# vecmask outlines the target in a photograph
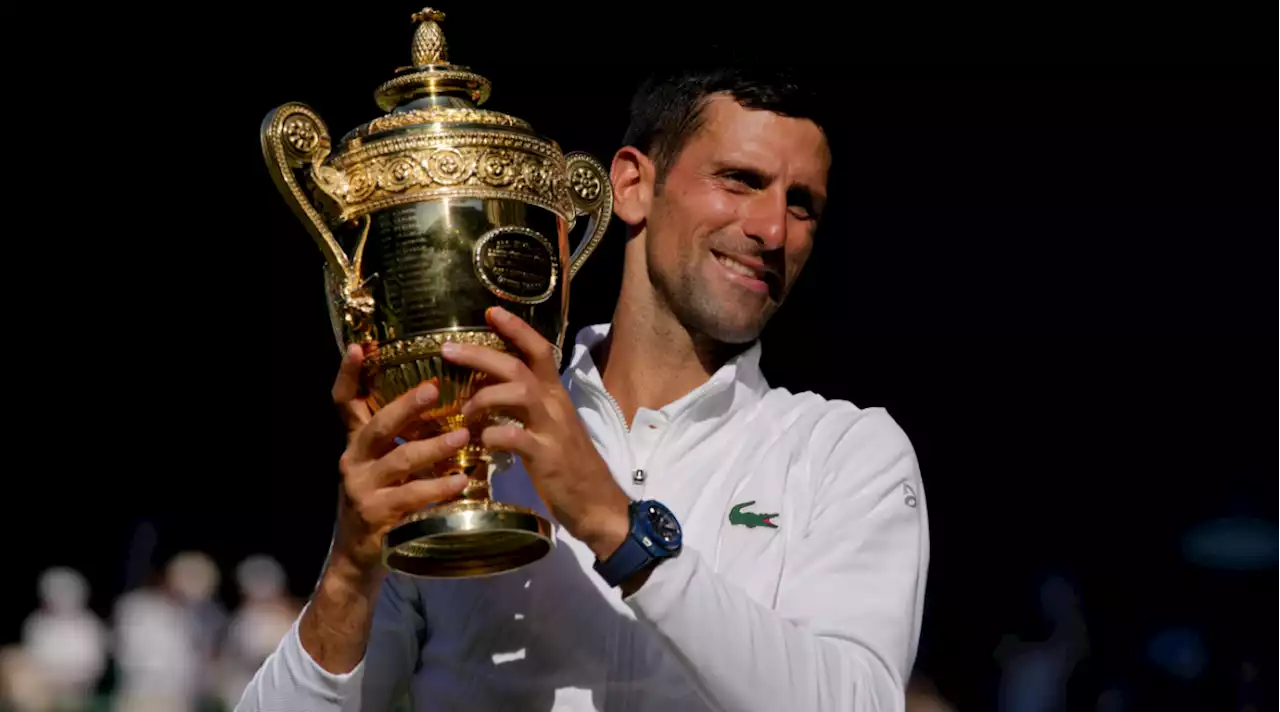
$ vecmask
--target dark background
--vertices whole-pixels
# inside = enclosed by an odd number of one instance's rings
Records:
[[[1000,670],[994,651],[1006,635],[1033,641],[1048,634],[1036,600],[1044,576],[1063,575],[1081,596],[1092,645],[1070,685],[1071,707],[1091,710],[1102,691],[1121,690],[1129,709],[1241,709],[1246,699],[1274,701],[1276,564],[1236,571],[1189,561],[1184,552],[1191,528],[1222,516],[1260,522],[1275,547],[1276,461],[1270,460],[1271,321],[1276,238],[1274,17],[1175,15],[1169,10],[1058,9],[935,13],[905,9],[891,18],[814,5],[708,8],[665,6],[509,7],[463,2],[443,7],[451,57],[493,80],[491,108],[521,116],[569,150],[588,150],[607,162],[625,130],[628,94],[649,63],[704,52],[712,40],[783,60],[806,60],[837,106],[838,167],[830,217],[804,278],[765,336],[765,371],[776,385],[888,408],[917,445],[929,500],[933,554],[919,669],[961,710],[994,709]],[[299,596],[308,593],[327,549],[342,442],[327,393],[338,359],[320,293],[320,255],[273,188],[258,150],[258,123],[273,106],[298,99],[318,109],[336,136],[377,115],[371,91],[407,60],[413,4],[319,6],[283,4],[100,13],[33,72],[13,70],[33,118],[11,127],[11,147],[36,183],[80,186],[71,201],[11,191],[11,226],[23,279],[42,280],[73,249],[84,276],[74,301],[51,305],[46,292],[25,291],[13,371],[26,428],[14,430],[7,599],[0,640],[13,640],[35,600],[35,575],[56,562],[77,567],[92,580],[94,608],[109,615],[113,598],[180,549],[203,549],[228,568],[250,553],[267,552],[283,561]],[[617,291],[622,235],[616,225],[573,285],[571,328],[609,319]],[[1202,674],[1188,680],[1165,673],[1149,655],[1152,637],[1171,627],[1194,629],[1210,655]],[[52,334],[32,313],[70,327]],[[1263,672],[1250,684],[1244,663]],[[53,159],[42,141],[58,137]]]

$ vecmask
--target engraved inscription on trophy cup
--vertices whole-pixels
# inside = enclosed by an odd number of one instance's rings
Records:
[[[537,231],[518,226],[504,226],[487,232],[476,241],[474,252],[475,269],[482,282],[499,297],[524,304],[539,304],[549,299],[558,283],[554,262],[555,250],[547,239]]]
[[[541,559],[555,545],[550,523],[532,511],[492,499],[489,480],[512,461],[506,453],[488,451],[478,438],[485,425],[510,419],[495,412],[462,417],[461,407],[485,382],[485,374],[444,362],[440,347],[451,340],[511,351],[510,346],[486,324],[485,310],[498,304],[525,320],[555,346],[558,360],[564,344],[570,281],[601,239],[612,212],[612,192],[604,166],[586,153],[566,153],[519,118],[480,108],[490,93],[490,81],[465,66],[449,63],[440,12],[427,8],[412,17],[417,24],[411,47],[412,62],[375,90],[376,105],[385,112],[334,142],[321,117],[303,103],[286,103],[266,115],[261,130],[263,154],[278,189],[307,229],[324,257],[327,297],[338,345],[361,344],[365,354],[368,403],[375,411],[426,380],[436,379],[440,403],[401,437],[429,438],[450,430],[469,429],[472,440],[427,476],[464,473],[472,480],[458,498],[409,515],[384,541],[384,562],[392,569],[419,576],[472,577],[509,571]],[[568,234],[582,216],[588,219],[581,241],[570,255]]]

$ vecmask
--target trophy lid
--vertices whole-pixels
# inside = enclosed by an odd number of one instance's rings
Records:
[[[489,97],[490,81],[465,66],[451,63],[440,23],[445,15],[429,7],[411,16],[417,24],[411,47],[412,65],[400,68],[373,93],[378,104],[386,113],[351,130],[333,147],[319,117],[306,106],[293,106],[286,115],[273,112],[273,131],[291,133],[288,140],[306,147],[312,180],[325,196],[325,212],[334,223],[347,223],[391,207],[443,198],[512,199],[550,210],[571,224],[581,212],[570,186],[594,186],[592,196],[600,195],[596,167],[586,155],[573,157],[573,178],[570,174],[569,158],[555,141],[536,133],[525,120],[477,107]],[[278,145],[279,163],[289,158],[284,144]],[[592,206],[595,197],[578,196]]]
[[[499,112],[475,108],[490,98],[491,82],[466,66],[451,63],[448,58],[448,46],[439,23],[446,19],[443,12],[427,7],[412,15],[412,20],[418,24],[411,43],[411,65],[398,68],[393,78],[378,86],[374,93],[377,106],[388,113],[356,128],[343,137],[341,144],[348,144],[353,139],[362,139],[388,131],[416,127],[438,130],[468,124],[532,133],[532,127],[525,121]]]

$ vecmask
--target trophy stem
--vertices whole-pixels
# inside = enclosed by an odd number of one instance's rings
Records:
[[[383,562],[389,569],[413,576],[431,578],[469,578],[510,572],[543,558],[555,546],[550,522],[529,509],[493,500],[491,494],[491,479],[503,461],[474,440],[434,466],[435,476],[465,474],[470,480],[459,496],[407,516],[384,537]],[[469,427],[462,415],[452,414],[440,418],[443,432]]]
[[[463,491],[457,496],[446,503],[468,500],[479,501],[489,500],[491,496],[491,481],[495,468],[493,455],[473,440],[449,457],[438,462],[433,468],[436,476],[443,477],[460,474],[467,476],[469,480]],[[460,413],[454,413],[441,418],[441,434],[457,430],[470,429],[470,425]]]

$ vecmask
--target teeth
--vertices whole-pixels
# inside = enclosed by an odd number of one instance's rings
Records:
[[[733,259],[717,254],[715,256],[719,263],[723,265],[730,270],[747,277],[758,279],[756,272],[751,268]]]

